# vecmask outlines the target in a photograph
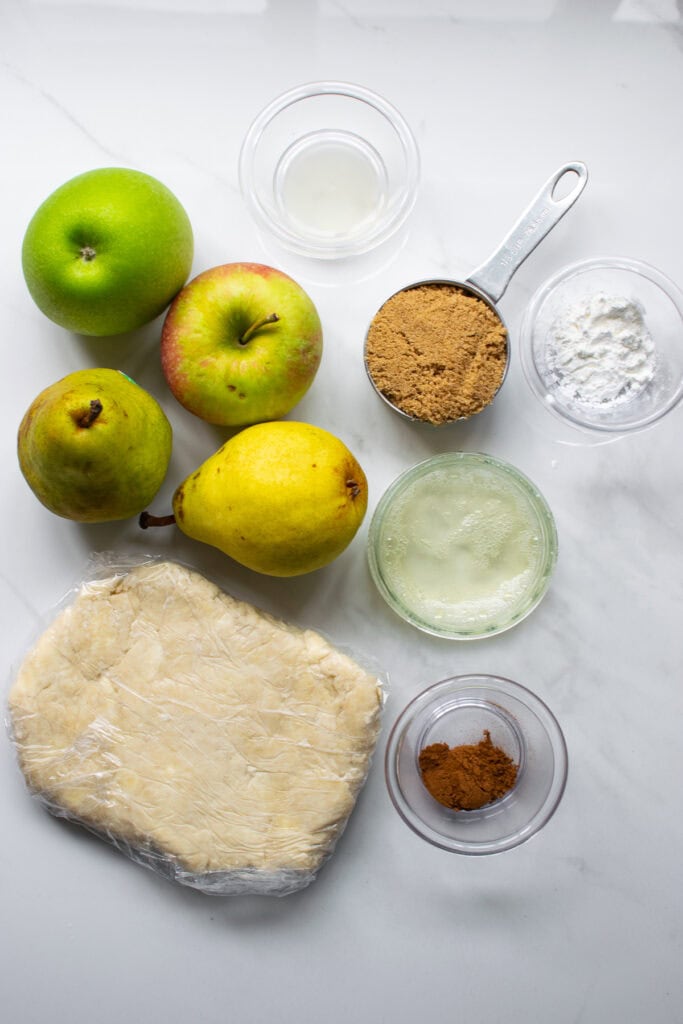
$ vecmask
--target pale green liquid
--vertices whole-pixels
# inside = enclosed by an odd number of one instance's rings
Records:
[[[339,142],[329,141],[302,149],[288,163],[282,186],[281,198],[285,213],[296,229],[323,238],[350,237],[366,230],[381,210],[384,196],[377,169],[360,149]]]
[[[524,611],[543,567],[544,547],[538,516],[528,497],[510,480],[486,465],[441,468],[413,481],[389,509],[383,521],[379,554],[380,571],[390,591],[407,610],[428,624],[465,632],[493,628]]]

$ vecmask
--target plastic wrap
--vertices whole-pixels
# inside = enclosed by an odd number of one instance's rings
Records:
[[[99,559],[25,657],[9,693],[9,725],[21,770],[32,793],[54,814],[84,825],[136,861],[171,879],[209,893],[289,894],[308,885],[335,846],[366,778],[378,733],[383,690],[379,679],[317,633],[292,627],[226,594],[201,575],[176,562],[149,560],[135,566]]]

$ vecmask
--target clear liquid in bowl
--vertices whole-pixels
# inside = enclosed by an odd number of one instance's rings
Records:
[[[275,192],[282,217],[292,230],[298,234],[317,239],[347,239],[362,235],[371,229],[382,213],[386,200],[386,173],[379,154],[363,139],[348,132],[319,131],[309,134],[289,147],[278,164],[275,181]]]

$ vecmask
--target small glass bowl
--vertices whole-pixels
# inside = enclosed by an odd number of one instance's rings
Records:
[[[520,622],[535,609],[547,591],[557,558],[558,540],[553,514],[542,495],[525,475],[506,462],[485,454],[458,452],[436,455],[412,467],[397,478],[380,499],[370,524],[368,539],[368,559],[371,575],[382,597],[399,616],[423,632],[453,640],[473,640],[499,634]],[[481,500],[480,507],[469,502],[478,487]]]
[[[526,379],[535,396],[557,417],[583,430],[610,433],[624,433],[641,429],[657,421],[678,404],[683,396],[683,295],[676,285],[657,270],[644,263],[624,258],[601,257],[573,263],[547,281],[534,295],[524,315],[521,331],[521,362]],[[645,323],[655,347],[654,378],[630,396],[615,402],[599,404],[581,401],[562,386],[561,377],[553,366],[549,351],[548,337],[554,323],[560,320],[569,308],[601,292],[633,302],[641,307]]]
[[[419,177],[419,155],[414,137],[404,118],[389,102],[367,89],[342,82],[326,81],[299,86],[276,98],[255,118],[243,142],[239,160],[240,189],[255,221],[272,233],[286,249],[312,258],[337,259],[367,252],[391,237],[404,223],[414,205]]]
[[[525,842],[545,825],[558,807],[565,788],[568,764],[566,744],[560,726],[551,711],[539,697],[518,683],[502,677],[477,674],[449,678],[426,689],[407,705],[394,725],[388,740],[385,757],[386,782],[392,802],[405,823],[415,832],[433,845],[455,853],[478,855],[499,853]],[[451,747],[480,741],[486,729],[494,745],[500,747],[519,766],[515,784],[502,798],[477,810],[451,810],[432,797],[422,781],[418,760],[420,751],[432,743],[445,742]]]

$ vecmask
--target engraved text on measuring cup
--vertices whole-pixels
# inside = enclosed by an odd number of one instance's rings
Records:
[[[543,207],[536,216],[525,224],[522,235],[506,246],[500,257],[500,263],[505,266],[511,263],[516,257],[526,244],[529,237],[533,235],[549,215],[551,211],[549,207]]]

